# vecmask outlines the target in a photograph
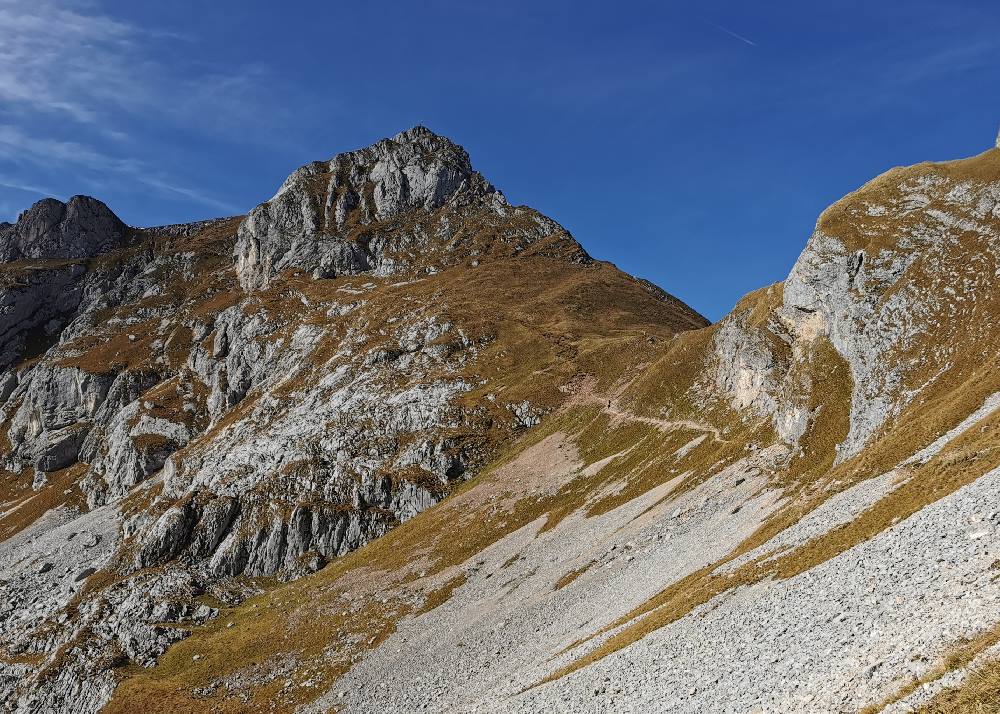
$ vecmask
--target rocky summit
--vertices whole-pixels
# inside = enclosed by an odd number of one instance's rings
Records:
[[[243,216],[151,228],[127,227],[98,199],[42,200],[0,231],[0,710],[11,712],[868,712],[951,711],[999,670],[1000,648],[1000,370],[1000,147],[968,159],[891,169],[824,211],[786,281],[752,292],[715,325],[660,289],[591,257],[561,225],[529,208],[511,206],[456,143],[417,126],[390,139],[296,169],[271,198]]]

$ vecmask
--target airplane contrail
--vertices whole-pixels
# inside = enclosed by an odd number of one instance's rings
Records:
[[[714,23],[709,23],[719,30],[753,47],[758,47],[757,43],[721,25]]]

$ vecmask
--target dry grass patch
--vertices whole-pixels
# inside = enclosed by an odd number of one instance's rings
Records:
[[[424,603],[415,614],[422,614],[430,611],[443,604],[449,600],[455,590],[463,585],[468,580],[468,576],[464,571],[448,580],[445,584],[440,587],[429,592],[426,597]]]
[[[5,481],[3,499],[5,512],[0,518],[0,541],[6,540],[30,526],[52,509],[63,507],[71,508],[81,512],[87,510],[86,500],[79,487],[78,480],[89,468],[85,463],[75,465],[47,474],[48,482],[37,492],[32,489],[33,473],[30,469]]]
[[[918,714],[995,714],[1000,711],[1000,661],[989,661],[974,669],[967,677],[960,687],[946,690],[936,696],[930,703],[918,710]]]
[[[972,638],[963,640],[950,647],[939,662],[918,678],[913,678],[890,697],[879,703],[863,708],[858,714],[877,714],[890,705],[903,699],[925,684],[936,681],[948,673],[967,666],[978,654],[1000,641],[1000,626],[996,626]],[[937,700],[947,696],[947,691],[955,694],[956,690],[945,690],[934,699]],[[920,709],[927,714],[939,711],[939,709]],[[1000,683],[998,683],[998,692],[1000,692]],[[989,667],[991,663],[987,663],[985,667]],[[949,713],[956,710],[948,709]]]
[[[553,590],[559,590],[569,585],[595,565],[597,561],[591,561],[564,574],[556,583]]]

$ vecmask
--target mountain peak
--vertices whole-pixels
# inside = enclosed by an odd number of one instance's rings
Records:
[[[398,145],[411,145],[427,152],[459,159],[471,169],[471,162],[468,154],[463,147],[444,135],[438,134],[424,125],[416,125],[411,128],[398,133],[388,141]]]
[[[19,215],[16,223],[0,224],[0,262],[8,262],[22,258],[73,259],[92,257],[117,247],[125,236],[126,226],[103,202],[88,196],[78,195],[72,197],[65,203],[54,198],[43,198]]]
[[[451,140],[446,137],[435,132],[426,126],[418,123],[409,129],[400,132],[392,139],[395,141],[411,141],[423,137],[442,139],[452,144]]]
[[[457,261],[464,254],[516,253],[531,243],[557,233],[577,247],[572,253],[586,255],[559,225],[529,209],[511,208],[501,193],[473,168],[465,148],[419,125],[361,149],[341,153],[326,161],[311,162],[292,173],[273,198],[253,209],[241,225],[234,255],[242,286],[251,290],[265,286],[273,275],[286,269],[302,269],[318,278],[372,271],[381,274]],[[452,250],[461,243],[464,252]]]

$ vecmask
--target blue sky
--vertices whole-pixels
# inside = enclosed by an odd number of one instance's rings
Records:
[[[1000,120],[1000,6],[995,2],[638,2],[430,0],[426,2],[182,2],[0,0],[0,220],[9,220],[42,195],[95,194],[133,225],[154,225],[243,212],[271,195],[289,171],[308,161],[356,148],[420,122],[466,146],[476,166],[514,202],[531,205],[565,224],[593,255],[658,284],[716,320],[745,292],[784,278],[823,207],[893,165],[970,156],[992,145]]]

